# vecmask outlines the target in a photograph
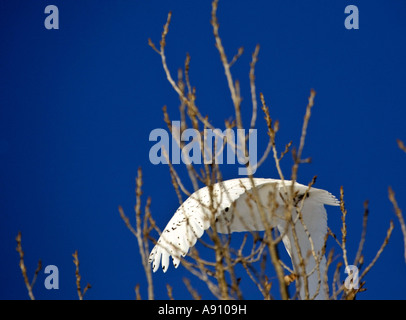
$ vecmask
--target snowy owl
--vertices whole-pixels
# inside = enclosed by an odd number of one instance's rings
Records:
[[[292,229],[294,223],[301,254],[306,261],[306,272],[308,276],[308,291],[310,298],[316,294],[316,299],[325,299],[324,276],[326,265],[325,256],[321,257],[321,253],[327,231],[327,216],[324,205],[338,206],[339,202],[332,194],[322,189],[318,189],[295,183],[293,190],[293,207],[290,223],[287,223],[285,205],[287,197],[292,191],[292,182],[273,179],[253,178],[260,205],[265,210],[259,210],[258,203],[253,196],[253,185],[249,178],[242,178],[229,180],[217,183],[212,186],[212,201],[210,195],[209,187],[204,187],[193,193],[177,210],[162,233],[156,245],[152,250],[149,259],[154,272],[158,270],[160,263],[164,272],[168,269],[170,255],[175,268],[179,266],[180,258],[185,256],[189,250],[210,226],[211,221],[216,223],[216,228],[219,233],[226,233],[249,231],[263,231],[266,226],[277,228],[297,274],[300,274],[299,265],[299,256]],[[300,282],[300,298],[305,297],[304,285]],[[319,272],[315,270],[316,262],[314,254],[319,262]],[[297,212],[302,212],[302,220],[297,218]]]

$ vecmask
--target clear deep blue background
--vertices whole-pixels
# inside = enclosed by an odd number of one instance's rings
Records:
[[[78,249],[83,287],[88,281],[92,286],[85,297],[89,299],[134,299],[134,285],[140,283],[142,296],[146,299],[146,284],[135,239],[119,217],[117,206],[122,205],[127,215],[133,218],[135,175],[140,165],[144,173],[144,195],[152,198],[152,214],[162,229],[179,205],[166,165],[151,165],[147,154],[153,144],[148,138],[152,129],[165,127],[161,109],[166,104],[172,120],[179,120],[178,112],[179,100],[166,80],[159,57],[147,44],[148,37],[158,44],[163,25],[170,9],[173,13],[166,49],[169,67],[174,76],[183,63],[187,51],[191,56],[191,82],[197,89],[197,103],[203,114],[208,114],[214,126],[224,130],[224,120],[233,115],[233,108],[210,25],[211,1],[28,1],[0,1],[0,260],[0,299],[28,299],[18,263],[15,238],[20,230],[30,279],[40,258],[44,266],[51,264],[59,267],[60,289],[49,291],[44,288],[45,273],[40,272],[34,292],[37,299],[77,299],[72,253]],[[348,213],[348,246],[350,262],[354,259],[360,235],[364,200],[370,199],[370,216],[365,252],[366,264],[371,261],[384,238],[391,219],[396,223],[392,239],[376,265],[365,279],[367,290],[359,299],[405,299],[406,265],[403,256],[403,238],[387,194],[388,185],[394,188],[400,206],[406,211],[406,156],[396,145],[397,137],[406,141],[405,117],[406,85],[406,2],[398,0],[386,1],[221,1],[219,8],[220,32],[230,60],[241,45],[246,49],[244,54],[231,70],[242,86],[244,124],[248,126],[251,112],[248,74],[251,54],[258,42],[261,47],[256,73],[258,93],[263,91],[273,117],[281,122],[278,144],[280,151],[289,140],[298,145],[303,117],[310,89],[314,88],[317,92],[303,157],[312,157],[312,163],[304,165],[299,169],[299,181],[307,184],[314,175],[318,175],[317,186],[338,195],[340,186],[344,186]],[[171,268],[165,275],[160,271],[154,275],[156,298],[167,299],[165,283],[172,284],[174,298],[191,298],[182,282],[185,271]],[[350,4],[358,5],[360,16],[360,30],[346,30],[344,8]],[[46,30],[44,9],[49,3],[59,7],[60,30]],[[267,139],[263,116],[258,112],[259,157],[265,148]],[[340,236],[340,210],[328,208],[329,227]],[[256,173],[257,177],[278,177],[270,158]],[[237,166],[222,166],[224,179],[237,177]],[[242,283],[246,298],[261,298],[255,288],[246,284]],[[193,287],[206,297],[210,297],[201,281],[191,278]],[[291,160],[287,157],[282,167],[288,177]],[[178,169],[182,177],[188,177],[180,164]]]

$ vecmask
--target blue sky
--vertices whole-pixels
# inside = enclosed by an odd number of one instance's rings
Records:
[[[142,167],[144,175],[144,196],[152,199],[152,213],[162,230],[179,205],[167,166],[150,164],[149,151],[153,144],[148,138],[152,129],[165,128],[161,109],[166,104],[172,120],[179,120],[177,96],[166,80],[159,57],[148,45],[148,37],[158,44],[168,11],[173,13],[166,49],[169,66],[173,74],[183,65],[187,51],[191,55],[190,74],[192,84],[197,88],[197,104],[203,114],[207,114],[215,127],[224,129],[224,120],[233,115],[233,107],[210,25],[211,1],[205,1],[26,1],[15,0],[0,2],[0,31],[2,46],[0,53],[0,246],[2,261],[0,269],[0,299],[28,299],[18,263],[15,238],[21,230],[26,265],[31,278],[40,258],[45,265],[56,265],[59,270],[60,290],[48,290],[44,288],[45,273],[40,273],[33,291],[37,299],[77,299],[72,253],[78,249],[83,286],[88,282],[93,286],[84,296],[89,299],[134,299],[134,285],[140,283],[142,296],[146,299],[147,293],[136,241],[120,218],[117,208],[121,205],[129,217],[133,214],[135,178],[138,166]],[[400,207],[406,210],[406,155],[396,146],[396,139],[406,140],[405,118],[406,84],[406,3],[402,1],[219,1],[220,34],[230,59],[242,45],[246,52],[232,68],[233,76],[241,81],[243,123],[248,126],[251,110],[248,73],[251,54],[259,42],[261,46],[256,72],[257,92],[263,92],[270,107],[271,116],[281,122],[277,145],[281,151],[291,139],[297,147],[308,96],[312,87],[317,93],[303,156],[312,158],[312,162],[299,168],[299,181],[307,184],[314,175],[318,176],[316,187],[326,189],[338,196],[340,186],[344,186],[348,217],[348,246],[350,261],[354,258],[360,237],[364,200],[370,200],[370,215],[365,250],[366,263],[370,262],[384,239],[390,220],[394,219],[395,227],[389,244],[376,265],[365,279],[367,289],[359,299],[405,299],[406,267],[403,255],[403,237],[387,195],[388,185],[394,189]],[[181,282],[186,270],[180,268],[154,274],[156,298],[167,299],[165,283],[172,284],[174,298],[191,298]],[[359,6],[360,30],[346,30],[344,8],[351,4]],[[46,30],[44,9],[51,3],[59,8],[59,30]],[[341,223],[339,208],[327,208],[330,228],[339,236]],[[267,139],[263,115],[258,113],[258,153],[265,149]],[[256,172],[257,177],[277,178],[276,170],[271,158]],[[238,177],[237,166],[226,165],[222,167],[224,179]],[[191,278],[193,286],[206,297],[211,297],[199,280]],[[246,298],[261,298],[257,291],[247,287]],[[281,166],[289,176],[291,160],[287,157]],[[177,165],[181,177],[187,177],[184,167]]]

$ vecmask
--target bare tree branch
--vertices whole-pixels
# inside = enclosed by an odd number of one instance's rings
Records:
[[[32,290],[36,280],[38,274],[42,267],[42,265],[41,260],[39,260],[37,268],[35,271],[32,282],[30,283],[28,279],[26,265],[25,267],[24,258],[24,252],[22,248],[21,239],[21,232],[18,232],[16,239],[17,244],[17,248],[16,249],[19,254],[20,258],[19,266],[21,270],[23,277],[28,293],[29,296],[31,300],[35,300],[35,298]]]
[[[388,188],[389,198],[394,208],[395,213],[399,221],[404,240],[404,251],[405,263],[406,261],[406,227],[404,219],[402,213],[401,209],[399,207],[395,198],[395,194],[391,187]]]
[[[75,272],[77,291],[79,299],[79,300],[83,300],[83,298],[88,289],[92,288],[89,282],[83,290],[82,292],[81,287],[80,280],[81,282],[81,276],[79,272],[79,261],[77,249],[72,256],[73,256],[74,259],[73,260],[74,263],[76,268]]]

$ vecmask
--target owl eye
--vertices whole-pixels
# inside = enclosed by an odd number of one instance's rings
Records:
[[[229,207],[226,207],[225,210],[225,212],[228,212],[229,211]]]

